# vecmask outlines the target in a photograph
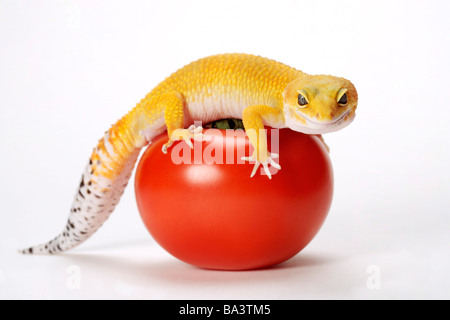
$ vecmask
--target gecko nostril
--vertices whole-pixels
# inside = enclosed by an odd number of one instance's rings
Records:
[[[318,118],[320,117],[319,113],[316,113],[315,117]]]

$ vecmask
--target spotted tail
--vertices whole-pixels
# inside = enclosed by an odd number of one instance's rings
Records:
[[[113,211],[120,199],[128,182],[141,149],[146,145],[146,139],[141,137],[140,130],[135,109],[120,120],[107,131],[104,137],[100,139],[90,158],[82,176],[81,181],[73,202],[68,220],[63,231],[51,241],[18,251],[25,254],[57,254],[75,247],[81,244],[97,231]]]

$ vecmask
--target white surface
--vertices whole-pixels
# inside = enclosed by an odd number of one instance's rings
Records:
[[[207,1],[0,1],[0,140],[1,146],[0,299],[144,298],[149,299],[381,299],[450,298],[449,217],[450,176],[449,171],[449,29],[449,1],[227,1],[223,2]],[[64,225],[82,170],[93,147],[106,129],[133,106],[162,79],[186,63],[201,57],[221,52],[248,52],[274,58],[309,73],[325,73],[343,76],[352,80],[358,89],[360,101],[355,122],[343,131],[325,136],[331,148],[335,175],[335,197],[328,219],[319,234],[305,250],[291,260],[274,269],[244,272],[221,272],[196,269],[171,257],[152,240],[140,221],[131,184],[111,219],[84,245],[65,255],[54,257],[20,256],[15,249],[47,240],[56,235]]]

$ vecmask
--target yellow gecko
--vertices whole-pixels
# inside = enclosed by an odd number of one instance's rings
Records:
[[[242,119],[248,138],[254,149],[253,155],[244,159],[255,161],[251,177],[261,165],[270,179],[269,165],[280,167],[272,160],[279,156],[269,152],[264,127],[287,128],[308,134],[319,135],[341,129],[351,123],[355,116],[358,98],[356,89],[351,82],[343,78],[325,75],[309,75],[286,65],[266,58],[247,54],[221,54],[200,59],[178,70],[159,84],[128,113],[114,124],[99,141],[93,152],[85,169],[64,230],[51,241],[18,251],[25,254],[56,254],[73,248],[85,241],[100,227],[113,211],[125,189],[141,149],[147,145],[157,136],[166,131],[169,138],[162,151],[166,153],[174,141],[183,140],[192,145],[191,139],[202,139],[202,128],[193,126],[194,121],[205,123],[227,118]]]

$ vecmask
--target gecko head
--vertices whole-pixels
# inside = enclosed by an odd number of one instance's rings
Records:
[[[286,126],[293,130],[309,134],[318,134],[327,133],[339,130],[343,128],[352,122],[355,116],[355,111],[357,107],[358,97],[357,92],[353,84],[349,81],[343,78],[325,75],[305,75],[288,84],[283,94],[284,111]]]

